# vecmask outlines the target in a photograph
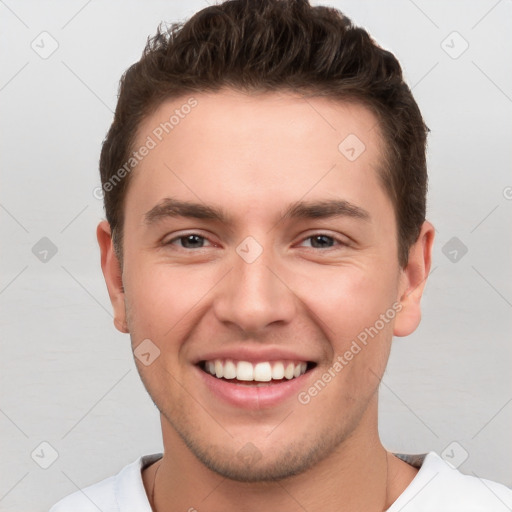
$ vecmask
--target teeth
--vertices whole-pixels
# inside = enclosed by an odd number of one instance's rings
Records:
[[[272,371],[270,363],[266,362],[261,363],[257,363],[254,369],[254,380],[263,382],[267,382],[272,380]]]
[[[272,362],[260,362],[255,364],[245,361],[240,361],[224,360],[217,359],[205,362],[205,370],[212,375],[218,378],[222,378],[231,380],[236,379],[240,381],[247,381],[268,382],[272,380],[281,380],[284,378],[288,380],[299,377],[306,372],[307,366],[307,362],[298,362],[298,363],[278,361]]]
[[[223,370],[223,377],[226,379],[235,379],[237,375],[237,369],[235,365],[232,361],[229,360],[225,362]]]
[[[253,366],[250,362],[242,361],[238,361],[236,369],[236,374],[237,380],[246,381],[254,381],[254,370]],[[219,360],[215,360],[217,365],[217,361],[222,364]]]
[[[222,378],[223,376],[223,366],[221,361],[220,360],[216,360],[215,363],[215,374],[217,378]]]
[[[274,364],[272,368],[272,379],[279,380],[283,379],[284,375],[284,364],[280,362],[274,363]]]
[[[284,375],[286,379],[290,380],[291,379],[294,377],[294,371],[295,365],[292,363],[290,363],[286,366]]]

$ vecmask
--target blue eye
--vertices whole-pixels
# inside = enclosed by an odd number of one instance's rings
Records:
[[[340,240],[328,235],[324,234],[315,234],[304,239],[303,243],[308,240],[311,240],[311,247],[315,249],[327,249],[332,248],[336,244],[342,246],[347,245]]]

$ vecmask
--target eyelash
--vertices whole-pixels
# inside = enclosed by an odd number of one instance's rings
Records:
[[[337,243],[341,247],[345,247],[349,244],[340,239],[325,233],[320,232],[308,236],[303,239],[302,242],[306,240],[312,239],[316,237],[324,237],[332,240]],[[208,240],[208,238],[204,236],[194,232],[192,232],[183,234],[168,241],[163,243],[164,246],[173,245],[173,242],[185,239],[191,236],[196,236],[204,240]],[[183,247],[179,248],[189,252],[196,250],[204,249],[204,247],[193,249]],[[324,251],[336,248],[334,247],[328,247],[325,249],[310,247],[313,249]]]

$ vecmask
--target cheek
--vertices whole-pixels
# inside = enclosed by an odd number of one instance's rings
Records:
[[[308,287],[303,289],[301,295],[308,306],[320,319],[326,335],[333,340],[338,340],[342,343],[357,336],[361,331],[374,325],[381,315],[386,313],[392,306],[396,297],[395,290],[398,284],[390,278],[391,273],[376,272],[372,273],[368,269],[360,267],[336,268],[323,275],[321,279],[314,279],[308,278]],[[386,328],[378,324],[382,331],[386,331],[392,323],[387,317]]]
[[[128,322],[132,336],[162,340],[176,337],[187,323],[187,318],[194,316],[197,308],[201,308],[202,300],[208,293],[215,281],[211,268],[181,268],[158,264],[144,265],[141,261],[138,266],[139,272],[130,272],[130,278],[125,287],[129,316]]]
[[[321,380],[329,379],[328,389],[316,403],[319,408],[339,407],[344,411],[350,411],[359,407],[364,407],[377,388],[387,362],[391,345],[393,323],[396,315],[395,296],[392,291],[397,284],[389,278],[385,278],[381,275],[373,275],[364,269],[353,268],[347,269],[337,268],[325,281],[317,283],[314,293],[310,293],[306,303],[318,319],[316,323],[322,330],[328,342],[329,354],[322,366]],[[348,416],[340,416],[339,421],[345,421]]]

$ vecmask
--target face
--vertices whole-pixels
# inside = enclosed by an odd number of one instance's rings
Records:
[[[183,108],[189,97],[166,102],[141,125],[135,147],[141,147],[151,139],[156,143],[133,171],[125,202],[122,285],[114,270],[117,263],[109,241],[102,240],[103,266],[119,329],[129,332],[135,352],[146,354],[135,362],[145,386],[161,413],[164,440],[177,439],[207,467],[228,478],[246,481],[270,480],[299,473],[333,454],[352,439],[363,440],[376,431],[377,389],[388,358],[392,334],[409,334],[419,321],[417,290],[425,270],[424,245],[413,253],[409,268],[401,269],[398,264],[396,223],[393,206],[380,183],[378,173],[383,161],[383,145],[376,118],[363,106],[318,98],[304,99],[291,93],[248,94],[226,90],[215,93],[194,94],[194,108]],[[181,114],[167,134],[161,127],[177,109]]]

